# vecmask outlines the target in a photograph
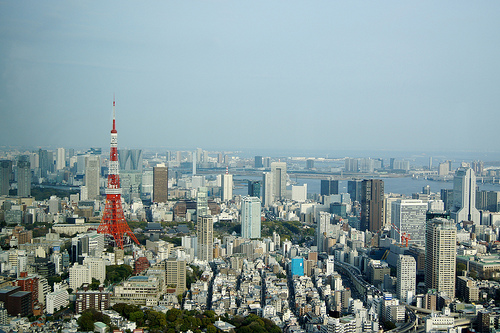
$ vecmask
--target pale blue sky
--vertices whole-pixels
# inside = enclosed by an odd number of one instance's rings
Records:
[[[0,1],[0,145],[108,147],[113,93],[117,102],[117,122],[120,147],[182,149],[306,149],[419,150],[475,150],[500,151],[498,140],[500,107],[500,1],[226,1]]]

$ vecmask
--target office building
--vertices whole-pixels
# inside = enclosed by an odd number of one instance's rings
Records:
[[[168,200],[168,168],[163,163],[153,167],[153,202],[161,203],[160,202],[166,203]]]
[[[444,205],[444,210],[446,211],[450,211],[453,206],[454,199],[453,198],[453,189],[441,189],[440,194],[441,192],[441,200],[443,201]]]
[[[12,169],[13,164],[11,160],[1,160],[0,163],[0,195],[8,195],[9,193],[10,187],[10,183],[12,175],[13,167]]]
[[[244,238],[253,239],[261,237],[261,202],[259,198],[255,197],[243,197],[241,205],[241,236]]]
[[[104,259],[95,257],[86,257],[83,262],[83,264],[87,266],[90,270],[90,273],[91,279],[95,279],[99,281],[100,283],[104,283],[106,276],[106,265]]]
[[[27,197],[31,196],[31,173],[30,162],[28,156],[21,156],[17,163],[17,173],[18,191],[17,195],[20,197]]]
[[[261,156],[255,156],[254,159],[254,167],[257,168],[262,168],[264,167],[263,162],[263,157]]]
[[[221,180],[221,200],[224,201],[228,201],[233,199],[233,175],[229,174],[226,171],[226,174],[223,174]]]
[[[445,292],[447,296],[453,299],[455,295],[456,261],[456,238],[457,230],[453,221],[441,218],[435,218],[426,222],[426,254],[425,281],[427,289],[435,289],[439,292]]]
[[[143,172],[143,163],[142,150],[138,149],[118,149],[118,157],[119,167],[120,171],[134,171]]]
[[[73,289],[73,290],[77,290],[79,288],[84,284],[90,284],[92,281],[91,273],[91,269],[86,265],[80,265],[76,262],[69,270],[69,287]]]
[[[334,194],[338,194],[338,180],[334,180],[329,179],[325,180],[321,180],[321,185],[320,194],[324,196],[326,196]]]
[[[263,183],[262,196],[262,202],[264,207],[268,207],[274,202],[273,187],[273,183],[272,174],[268,172],[264,172],[263,174],[263,178],[262,185]]]
[[[306,184],[300,185],[292,185],[292,200],[297,202],[302,203],[306,201],[307,199],[307,182]]]
[[[175,295],[183,294],[187,290],[186,285],[186,260],[176,260],[170,259],[165,261],[166,282],[167,288],[175,288]]]
[[[314,169],[314,161],[313,159],[309,159],[307,160],[306,161],[306,169],[310,170]]]
[[[273,186],[273,192],[274,200],[284,200],[286,197],[286,191],[287,171],[286,162],[271,162],[271,171]]]
[[[293,257],[291,261],[291,272],[292,276],[295,275],[300,276],[304,276],[304,259],[301,257]]]
[[[352,202],[356,201],[361,202],[361,197],[362,181],[360,180],[349,180],[347,186],[347,191],[350,195]]]
[[[197,223],[197,230],[198,252],[198,259],[200,260],[209,262],[213,260],[213,217],[210,215],[205,215],[203,216],[198,216]]]
[[[472,221],[476,225],[480,225],[480,214],[476,207],[476,179],[474,171],[470,168],[461,167],[457,171],[454,178],[453,197],[453,207],[451,210],[451,217],[458,223],[464,221]]]
[[[260,198],[261,196],[261,182],[259,181],[253,181],[249,180],[248,183],[248,196],[256,197]]]
[[[132,276],[122,283],[114,287],[114,293],[111,299],[111,304],[122,303],[144,306],[153,306],[157,304],[162,288],[161,284],[163,280],[159,280],[157,276],[151,275],[147,276]]]
[[[412,256],[408,255],[400,255],[397,264],[397,283],[396,285],[398,298],[403,302],[407,303],[411,303],[416,293],[416,261]]]
[[[392,224],[398,228],[400,233],[395,230],[395,228],[391,228],[391,237],[400,243],[402,242],[401,238],[402,234],[410,235],[410,239],[409,244],[414,245],[425,246],[425,227],[426,215],[428,204],[423,202],[420,200],[407,199],[407,200],[400,199],[392,202],[391,214]]]
[[[100,157],[97,155],[88,155],[85,160],[85,186],[87,190],[87,200],[98,200],[100,196]]]
[[[361,231],[368,230],[372,232],[377,232],[383,227],[384,223],[384,182],[379,179],[370,179],[368,180],[363,180],[361,188]]]
[[[45,178],[47,177],[47,174],[51,172],[52,162],[52,153],[50,153],[46,150],[39,149],[38,156],[39,161],[40,177]]]
[[[46,310],[47,314],[53,314],[62,308],[63,308],[69,305],[69,295],[67,290],[65,289],[61,289],[47,294],[46,299]]]

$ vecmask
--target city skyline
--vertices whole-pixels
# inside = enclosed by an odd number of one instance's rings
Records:
[[[500,101],[493,88],[498,85],[499,69],[496,63],[500,51],[495,32],[500,29],[497,15],[500,4],[491,2],[481,4],[441,2],[362,4],[319,2],[305,5],[299,2],[271,2],[231,3],[210,1],[194,3],[160,3],[149,6],[136,6],[132,2],[79,4],[52,2],[27,6],[13,2],[0,3],[0,41],[4,47],[0,51],[0,107],[2,114],[0,141],[3,146],[60,147],[107,146],[106,134],[111,118],[110,100],[116,92],[118,123],[121,129],[120,143],[123,148],[169,147],[187,150],[202,144],[208,149],[358,150],[463,151],[498,151],[494,135]]]

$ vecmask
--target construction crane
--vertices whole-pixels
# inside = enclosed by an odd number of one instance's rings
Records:
[[[408,241],[411,240],[410,234],[406,233],[407,232],[401,233],[399,229],[400,228],[397,228],[392,222],[391,225],[396,231],[400,236],[401,238],[401,245],[405,245],[405,247],[408,247]]]

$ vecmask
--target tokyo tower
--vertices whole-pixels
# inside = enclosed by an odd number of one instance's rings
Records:
[[[123,209],[121,203],[121,192],[119,176],[117,145],[117,132],[115,124],[115,102],[113,99],[113,127],[111,131],[111,136],[110,155],[108,180],[106,192],[106,203],[105,208],[101,222],[97,230],[98,233],[108,235],[113,237],[117,247],[123,249],[124,239],[124,235],[126,234],[139,245],[138,240],[129,227],[124,217]]]

